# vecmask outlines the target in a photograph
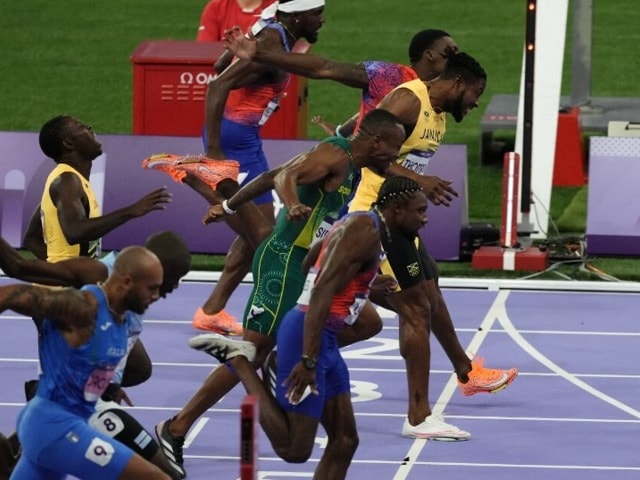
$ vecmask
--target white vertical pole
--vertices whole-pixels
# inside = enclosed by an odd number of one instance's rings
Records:
[[[533,123],[531,165],[531,190],[534,202],[532,206],[530,219],[536,232],[531,238],[545,238],[548,228],[549,218],[548,211],[550,207],[555,147],[560,99],[568,6],[568,0],[537,0],[537,7]],[[523,136],[524,85],[524,54],[522,71],[516,133],[515,152],[522,154]],[[523,218],[519,214],[519,221]]]

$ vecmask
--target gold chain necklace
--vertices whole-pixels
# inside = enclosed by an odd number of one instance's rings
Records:
[[[291,32],[283,22],[277,21],[278,24],[281,25],[288,35],[295,41],[297,40],[297,37],[292,34]]]

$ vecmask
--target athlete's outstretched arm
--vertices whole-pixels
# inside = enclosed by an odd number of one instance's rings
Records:
[[[274,177],[282,166],[277,168],[263,173],[258,176],[238,190],[233,196],[226,201],[227,211],[221,203],[216,203],[209,206],[203,217],[202,221],[205,225],[215,222],[226,220],[229,214],[228,209],[232,213],[255,198],[273,189],[274,187]]]
[[[37,320],[45,318],[49,318],[63,329],[89,326],[95,319],[97,312],[97,300],[91,293],[71,288],[62,290],[51,290],[43,287],[21,284],[17,284],[0,287],[0,311],[11,310]]]
[[[412,171],[396,163],[392,163],[387,170],[385,175],[388,177],[395,176],[405,176],[415,181],[420,184],[431,202],[436,205],[441,205],[449,206],[454,196],[458,196],[458,192],[452,187],[452,182],[436,176],[422,175]],[[377,107],[388,111],[396,115],[404,125],[408,138],[414,130],[416,120],[420,114],[421,103],[417,96],[410,90],[403,88],[399,88],[387,94]]]
[[[366,89],[370,83],[365,67],[361,64],[341,62],[334,61],[317,55],[306,53],[288,53],[266,49],[257,43],[253,37],[246,37],[239,28],[226,30],[224,39],[226,48],[242,59],[277,67],[295,74],[314,79],[326,79],[333,80],[354,88]]]
[[[89,217],[85,206],[86,198],[79,176],[65,171],[53,181],[48,191],[55,205],[60,226],[66,240],[70,244],[76,244],[100,238],[116,228],[132,219],[143,216],[155,210],[163,210],[166,204],[171,202],[171,195],[164,186],[145,195],[133,204],[116,210],[110,213],[94,217]]]
[[[274,67],[244,60],[232,62],[227,68],[208,84],[205,100],[205,128],[207,140],[206,153],[209,158],[221,159],[225,157],[220,144],[220,131],[224,110],[230,91],[258,81],[264,73],[274,69]],[[267,50],[283,50],[282,41],[278,32],[273,29],[267,29],[260,32],[257,42]]]
[[[21,280],[45,285],[60,286],[70,286],[79,288],[86,284],[90,284],[105,280],[108,275],[108,268],[99,261],[86,257],[75,257],[55,263],[51,263],[44,260],[24,258],[21,254],[7,243],[4,238],[0,237],[0,268],[9,276]]]
[[[27,282],[39,283],[43,285],[53,285],[65,287],[74,287],[79,288],[90,283],[94,283],[106,280],[108,273],[107,267],[102,263],[89,257],[76,257],[56,263],[50,263],[44,260],[24,258],[19,252],[6,242],[4,238],[0,237],[0,268],[9,276]]]
[[[265,192],[275,188],[281,200],[289,211],[289,215],[293,218],[302,218],[308,214],[310,208],[300,203],[297,193],[297,186],[323,181],[329,176],[336,173],[343,161],[344,151],[323,141],[312,150],[298,155],[284,164],[260,175],[243,187],[226,202],[226,207],[231,210],[237,210],[240,206]],[[203,223],[207,224],[223,220],[228,214],[221,205],[211,205],[203,217]]]

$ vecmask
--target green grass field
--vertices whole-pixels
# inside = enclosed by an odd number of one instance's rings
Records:
[[[132,123],[132,65],[129,56],[140,42],[153,39],[194,39],[200,13],[207,0],[181,0],[99,1],[69,0],[63,4],[41,0],[29,0],[22,2],[2,2],[0,9],[0,42],[3,46],[0,62],[0,131],[38,131],[43,122],[58,114],[67,113],[93,124],[99,133],[130,133]],[[450,126],[445,142],[468,145],[469,185],[469,215],[471,221],[487,221],[499,225],[502,169],[494,166],[481,166],[478,161],[479,127],[481,115],[493,93],[518,93],[523,48],[525,0],[452,0],[445,2],[385,1],[379,0],[351,1],[327,0],[326,21],[314,50],[318,54],[345,61],[376,59],[407,62],[407,45],[414,32],[424,28],[441,28],[449,31],[463,49],[478,59],[488,72],[488,86],[478,110],[471,112],[463,123]],[[638,43],[640,14],[636,0],[594,0],[592,96],[640,96],[637,85],[639,67],[632,49]],[[309,112],[336,121],[344,120],[357,110],[359,92],[332,82],[309,81]],[[622,278],[636,279],[639,263],[634,260],[595,259],[602,269]],[[555,188],[551,208],[552,219],[559,220],[579,189]],[[472,272],[467,264],[443,264],[443,274],[470,275],[493,275],[485,272]],[[220,259],[198,259],[201,268],[218,267]],[[571,30],[569,26],[564,66],[570,66]],[[565,67],[563,94],[568,94],[571,72]],[[308,130],[312,138],[322,138],[320,129],[311,125]]]

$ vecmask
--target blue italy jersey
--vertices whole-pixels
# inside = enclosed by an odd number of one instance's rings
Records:
[[[117,365],[126,352],[127,344],[127,323],[117,324],[109,310],[106,297],[101,288],[95,285],[83,286],[83,290],[91,292],[98,301],[98,313],[93,334],[86,343],[77,348],[72,348],[51,320],[45,319],[41,328],[39,341],[40,363],[43,369],[40,378],[37,396],[54,401],[69,411],[87,419],[95,410],[95,403],[111,381]]]

